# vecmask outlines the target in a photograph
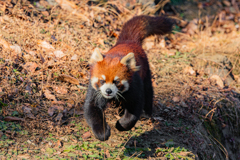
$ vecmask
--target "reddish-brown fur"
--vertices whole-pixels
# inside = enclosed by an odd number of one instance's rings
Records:
[[[154,34],[164,34],[170,31],[173,24],[169,18],[163,17],[137,16],[128,21],[124,26],[117,42],[115,46],[108,51],[105,55],[102,55],[98,49],[95,49],[91,57],[90,64],[91,62],[91,80],[84,105],[84,115],[94,134],[98,139],[103,141],[108,139],[110,136],[110,128],[105,119],[103,112],[109,102],[116,100],[121,103],[121,104],[124,109],[124,115],[116,122],[116,128],[120,131],[126,131],[131,129],[135,125],[144,109],[146,115],[151,116],[152,114],[153,94],[153,90],[151,78],[151,71],[150,71],[147,57],[141,46],[144,38]]]
[[[141,16],[136,16],[138,17],[134,17],[126,23],[124,25],[122,29],[122,31],[120,35],[116,45],[120,44],[121,43],[131,42],[135,42],[141,45],[144,39],[149,36],[154,35],[162,35],[167,33],[171,31],[172,29],[173,23],[174,23],[172,19],[167,18],[163,16],[159,17]]]
[[[128,54],[128,53],[133,52],[135,57],[136,63],[137,66],[141,66],[139,72],[140,77],[141,77],[143,80],[146,74],[146,71],[149,69],[147,64],[148,64],[147,56],[146,55],[144,51],[140,45],[136,43],[132,42],[130,42],[126,43],[117,45],[110,50],[105,54],[107,58],[108,57],[120,57],[120,59]]]
[[[93,67],[96,69],[91,70],[91,75],[100,79],[104,79],[102,77],[102,75],[105,75],[106,77],[105,81],[107,82],[105,83],[112,83],[115,77],[118,76],[121,80],[126,79],[127,81],[128,77],[128,74],[130,77],[130,73],[126,72],[128,71],[127,67],[120,63],[120,60],[122,60],[118,57],[113,58],[113,59],[109,57],[105,57],[103,61],[96,63],[97,64]]]
[[[92,67],[91,74],[92,76],[97,77],[101,79],[101,75],[106,75],[106,82],[112,82],[115,76],[118,76],[121,80],[124,79],[130,80],[133,73],[127,69],[127,67],[120,63],[120,60],[129,53],[133,51],[135,58],[137,66],[141,66],[139,72],[139,74],[142,79],[143,80],[146,75],[146,73],[149,69],[148,60],[146,55],[144,51],[141,46],[144,39],[149,36],[155,34],[161,35],[171,31],[173,22],[172,24],[171,19],[163,17],[137,16],[133,18],[124,25],[121,33],[117,42],[115,46],[106,53],[103,61],[97,63]]]

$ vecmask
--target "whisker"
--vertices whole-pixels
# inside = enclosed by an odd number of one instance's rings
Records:
[[[95,97],[99,92],[100,91],[95,91],[94,94]]]
[[[119,99],[117,93],[115,97],[116,98],[119,103]]]
[[[95,103],[99,101],[102,96],[100,91],[98,91],[96,96],[95,99]]]
[[[126,99],[122,96],[120,92],[117,92],[117,96],[118,95],[124,99],[126,102]]]

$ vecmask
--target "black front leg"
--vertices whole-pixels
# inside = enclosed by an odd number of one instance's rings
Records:
[[[126,109],[125,110],[123,117],[119,120],[118,120],[116,124],[116,128],[120,131],[127,131],[131,129],[133,126],[134,128],[134,126],[138,120],[140,116],[140,114],[135,115],[131,113]]]
[[[131,86],[129,90],[124,94],[123,95],[125,99],[122,104],[125,109],[123,117],[119,120],[118,120],[116,124],[116,128],[120,131],[126,131],[131,129],[136,123],[140,117],[141,113],[142,113],[145,102],[144,96],[143,87],[142,81],[135,77],[136,81],[133,81]]]
[[[89,126],[91,127],[94,134],[96,138],[102,141],[108,140],[108,139],[110,136],[110,128],[108,124],[106,122],[105,118],[103,114],[103,105],[106,105],[106,103],[104,99],[101,101],[100,99],[99,102],[95,102],[94,91],[90,86],[87,94],[84,106],[84,115],[86,119]]]

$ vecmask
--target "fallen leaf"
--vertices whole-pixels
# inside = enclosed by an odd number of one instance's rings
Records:
[[[39,40],[38,41],[38,45],[43,48],[48,49],[55,49],[52,45],[45,41]]]
[[[60,105],[64,105],[65,103],[66,102],[58,101],[53,101],[50,103]]]
[[[237,83],[240,83],[240,76],[238,75],[234,75],[234,78]],[[0,92],[1,92],[1,91],[0,90]]]
[[[68,108],[72,108],[74,105],[75,104],[67,103],[66,103]]]
[[[165,45],[166,43],[164,39],[162,39],[158,45],[160,48],[165,48]]]
[[[231,3],[229,1],[225,0],[223,2],[223,3],[225,6],[230,7],[231,5]]]
[[[87,73],[80,72],[79,73],[82,78],[87,80],[88,78],[86,74]]]
[[[79,83],[78,79],[75,78],[68,75],[67,75],[61,74],[63,75],[59,75],[58,78],[62,81],[68,82],[74,84],[79,85]]]
[[[49,60],[51,61],[47,61],[46,65],[49,67],[53,67],[55,64],[56,66],[56,64],[54,60]]]
[[[60,121],[62,120],[63,114],[62,113],[58,113],[58,114],[55,119],[55,120],[59,122]]]
[[[34,51],[28,51],[28,53],[32,56],[36,56],[36,52]]]
[[[45,90],[44,93],[45,97],[50,100],[57,101],[55,95],[51,94],[52,93],[48,90]]]
[[[70,11],[77,8],[77,5],[73,2],[66,0],[54,0],[58,3],[60,4],[58,5],[62,6],[60,7],[66,10],[69,10]]]
[[[27,54],[24,54],[23,57],[25,61],[28,61],[32,58],[31,55]]]
[[[177,153],[182,156],[187,156],[193,153],[189,152],[179,152],[181,153]]]
[[[6,130],[5,133],[9,134],[13,134],[12,133],[10,130]]]
[[[1,130],[0,133],[0,138],[3,136],[3,132]]]
[[[55,109],[52,107],[51,106],[48,110],[48,112],[49,116],[53,116]]]
[[[21,154],[23,155],[19,155],[16,157],[23,159],[30,159],[30,155],[26,154]]]
[[[58,86],[54,87],[55,92],[59,93],[60,94],[67,94],[68,92],[68,90],[63,86],[56,87]]]
[[[76,109],[74,113],[76,114],[74,115],[83,115],[84,113],[84,111],[79,109]]]
[[[198,6],[199,9],[203,9],[203,3],[201,2],[199,2],[197,6]]]
[[[174,97],[172,98],[174,99],[172,99],[175,103],[180,102],[180,97],[176,96]]]
[[[46,61],[45,60],[41,53],[39,54],[40,56],[41,62],[42,64]]]
[[[167,53],[168,56],[174,56],[176,52],[176,50],[168,50]]]
[[[98,38],[98,43],[104,47],[105,47],[104,40],[102,38]]]
[[[195,19],[190,22],[189,23],[183,30],[182,28],[182,32],[186,33],[190,35],[192,35],[198,31],[197,20]]]
[[[23,68],[32,73],[34,73],[36,69],[38,66],[35,62],[27,62],[23,67]]]
[[[16,53],[21,54],[21,47],[19,45],[15,44],[9,47],[12,49],[16,52]]]
[[[146,47],[146,50],[148,50],[152,48],[153,48],[153,47],[155,43],[150,41],[146,41],[148,42],[145,42],[144,46]]]
[[[25,141],[29,144],[36,146],[36,144],[32,142],[30,141],[32,140],[30,140]]]
[[[57,110],[64,110],[64,107],[62,106],[54,105],[51,107]]]
[[[219,87],[223,88],[224,86],[224,84],[221,78],[217,75],[212,75],[210,78],[211,82],[215,82]]]
[[[0,9],[2,12],[3,14],[5,12],[6,8],[6,3],[4,2],[0,2]]]
[[[49,115],[52,116],[53,116],[54,112],[59,110],[63,111],[61,110],[64,110],[64,107],[62,106],[52,105],[54,106],[49,107],[48,112]]]
[[[158,86],[157,85],[154,79],[152,79],[152,85],[154,88]]]
[[[57,148],[62,147],[62,143],[59,139],[56,144],[56,147],[59,147]]]
[[[4,121],[10,122],[15,121],[24,121],[24,119],[23,118],[13,117],[8,116],[4,118]]]
[[[74,61],[78,59],[78,56],[75,54],[71,57],[71,61]]]
[[[195,75],[196,73],[193,69],[192,67],[188,66],[184,69],[183,73],[184,72],[186,74]]]
[[[111,157],[110,153],[108,149],[106,149],[105,154],[107,158],[110,158]]]
[[[110,31],[108,35],[111,36],[118,38],[118,36],[119,34],[115,32],[111,31]]]
[[[91,137],[91,135],[90,131],[87,132],[82,135],[83,140],[84,139],[87,139]]]
[[[32,108],[26,106],[22,106],[23,113],[29,118],[31,119],[35,119],[35,117],[32,113]],[[29,105],[28,103],[27,105]]]
[[[5,49],[10,48],[10,44],[6,41],[5,40],[0,38],[0,44],[3,45],[3,46]]]
[[[49,16],[49,12],[47,11],[43,11],[41,12],[45,17]]]
[[[182,107],[188,108],[188,105],[183,101],[181,101],[180,104]]]
[[[54,56],[57,58],[61,58],[65,56],[65,55],[61,50],[57,50],[53,52]]]
[[[196,98],[203,99],[204,99],[204,96],[202,95],[197,95],[199,94],[195,95],[198,97]]]

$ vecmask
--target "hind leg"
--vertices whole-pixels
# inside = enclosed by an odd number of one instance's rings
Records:
[[[153,97],[153,90],[151,78],[151,74],[150,71],[149,71],[146,78],[144,82],[144,86],[145,100],[144,110],[146,115],[150,117],[151,117],[152,113]]]

